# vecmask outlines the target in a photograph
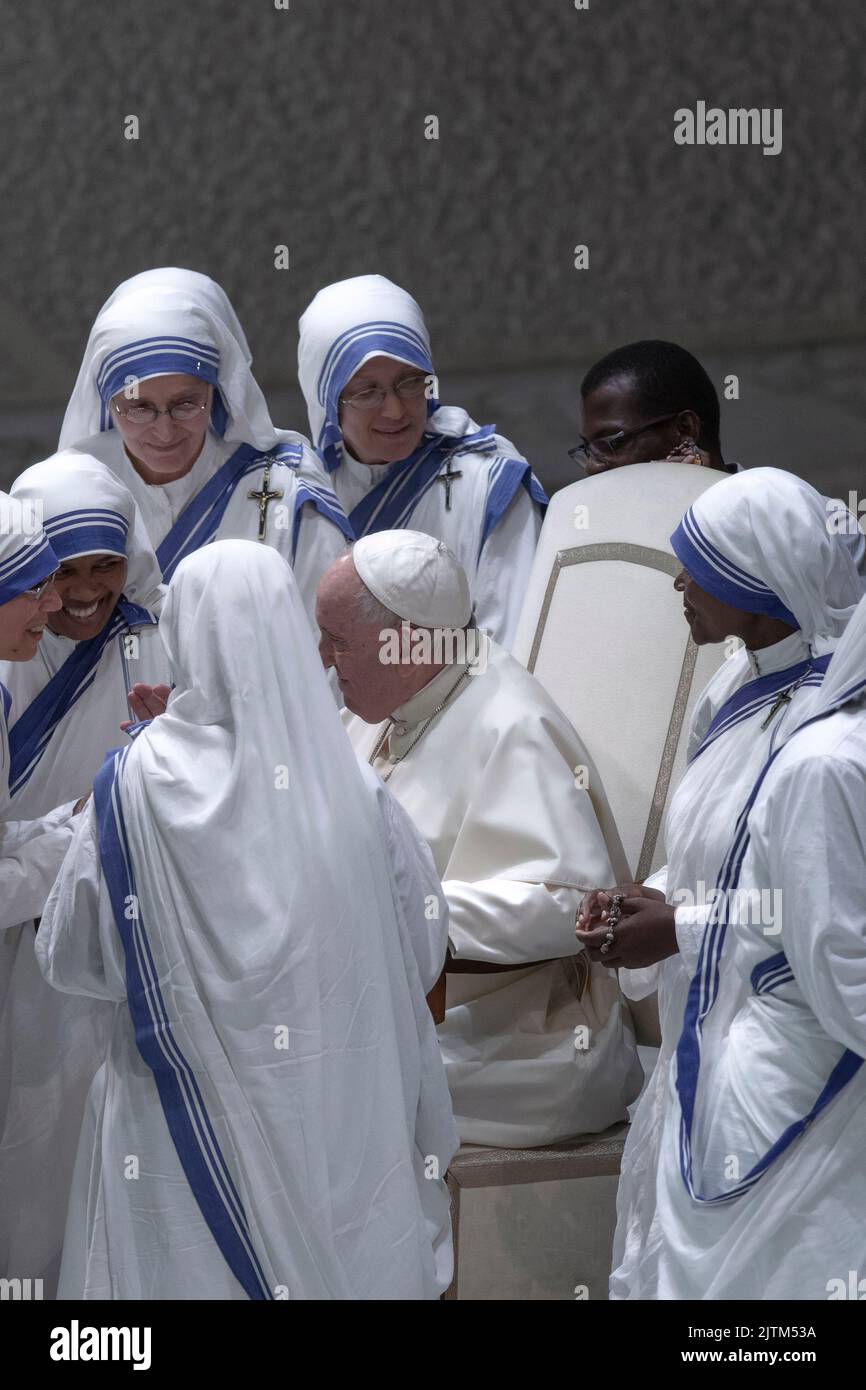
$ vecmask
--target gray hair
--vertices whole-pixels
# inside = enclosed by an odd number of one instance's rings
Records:
[[[358,588],[351,602],[351,616],[361,624],[375,626],[380,630],[389,629],[398,629],[402,620],[398,615],[388,608],[366,587],[358,575]]]

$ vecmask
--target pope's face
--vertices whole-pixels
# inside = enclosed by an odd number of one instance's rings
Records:
[[[213,387],[198,378],[184,374],[169,374],[143,381],[138,386],[137,396],[130,398],[122,391],[111,399],[111,418],[122,437],[127,452],[137,471],[146,482],[159,485],[173,481],[188,473],[201,452],[207,432],[213,396]],[[148,422],[138,423],[127,412],[148,407],[161,412]],[[190,418],[177,420],[168,413],[174,407],[189,410]]]
[[[383,356],[369,359],[354,375],[341,393],[340,424],[345,441],[352,455],[366,465],[387,464],[407,458],[420,444],[427,422],[427,400],[423,385],[418,395],[400,395],[393,389],[404,382],[412,389],[428,379],[419,369]],[[372,409],[364,409],[364,393],[377,389],[385,391],[384,399]],[[352,398],[358,398],[358,404],[352,404]]]
[[[53,583],[47,586],[38,599],[22,594],[0,606],[0,660],[27,661],[35,656],[49,614],[60,608],[61,602]]]
[[[334,668],[344,703],[348,709],[369,723],[378,723],[389,717],[409,696],[408,682],[418,680],[420,668],[382,661],[381,657],[386,648],[379,624],[360,621],[356,615],[357,599],[362,587],[350,555],[334,563],[324,575],[318,590],[316,618],[320,631],[319,652],[325,669]]]
[[[55,586],[62,605],[47,621],[52,632],[79,641],[96,636],[108,621],[123,591],[128,565],[124,558],[107,554],[95,554],[65,561],[57,572]]]

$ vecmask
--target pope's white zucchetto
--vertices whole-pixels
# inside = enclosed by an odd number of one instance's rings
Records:
[[[444,542],[423,533],[402,529],[374,533],[357,541],[352,550],[353,561],[358,574],[366,588],[387,608],[401,618],[420,627],[461,629],[470,622],[472,606],[467,576],[455,555]]]

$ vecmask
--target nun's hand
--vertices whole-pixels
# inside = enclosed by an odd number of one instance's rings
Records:
[[[585,894],[576,915],[576,930],[578,934],[607,921],[607,911],[614,895],[620,895],[624,898],[646,897],[665,902],[664,894],[655,889],[647,888],[642,884],[628,882],[605,890],[595,889]]]
[[[142,683],[136,683],[128,694],[128,703],[136,716],[136,720],[125,721],[120,727],[125,732],[133,723],[152,719],[164,713],[171,690],[170,686],[163,684],[152,686]]]
[[[600,951],[607,935],[606,923],[588,930],[576,929],[576,938],[585,948],[591,960],[612,968],[638,969],[647,967],[677,953],[679,949],[675,930],[675,909],[655,890],[649,890],[645,895],[625,897],[621,910],[622,914],[614,929],[614,935],[607,951]]]

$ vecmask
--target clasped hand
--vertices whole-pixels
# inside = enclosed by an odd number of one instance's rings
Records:
[[[585,895],[576,915],[576,937],[583,945],[592,961],[614,968],[645,968],[678,952],[675,925],[675,909],[667,903],[663,893],[636,883],[626,883],[607,890],[592,890]],[[607,952],[602,955],[601,948],[607,934],[608,911],[614,894],[623,896],[621,917],[614,930],[614,937]]]

